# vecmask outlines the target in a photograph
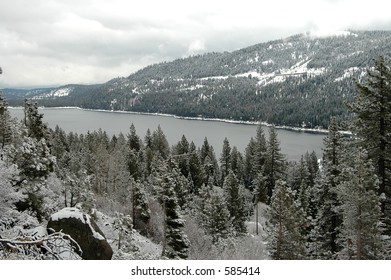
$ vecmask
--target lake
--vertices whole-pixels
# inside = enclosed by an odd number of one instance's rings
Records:
[[[243,153],[251,138],[255,138],[257,125],[253,124],[240,124],[215,121],[179,119],[169,116],[138,114],[119,112],[111,112],[84,110],[76,108],[40,108],[40,112],[44,114],[43,120],[52,128],[57,125],[67,132],[73,131],[79,134],[101,129],[107,132],[110,136],[121,132],[126,136],[132,123],[133,123],[139,136],[143,139],[148,128],[153,132],[160,125],[170,145],[175,145],[184,134],[189,142],[193,141],[197,147],[201,147],[205,137],[214,149],[218,159],[221,153],[224,139],[226,136],[229,141],[231,147],[235,146]],[[278,136],[281,146],[281,150],[286,156],[288,160],[299,160],[301,156],[307,152],[315,151],[318,157],[322,155],[323,139],[325,135],[282,129],[277,129]],[[24,115],[22,108],[10,108],[11,116],[22,119]],[[269,128],[265,126],[264,130],[267,138]]]

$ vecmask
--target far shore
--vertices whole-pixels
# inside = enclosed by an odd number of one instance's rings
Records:
[[[89,109],[78,107],[72,106],[67,107],[38,107],[43,110],[48,109],[75,109],[79,110],[100,112],[113,113],[129,114],[142,115],[149,115],[158,116],[169,117],[186,120],[209,121],[230,123],[234,124],[257,125],[262,125],[268,127],[274,125],[266,122],[254,121],[249,121],[233,120],[216,118],[196,117],[188,117],[178,116],[173,114],[157,113],[140,112],[128,111],[106,110],[98,109]],[[308,133],[321,134],[327,134],[329,133],[328,129],[318,128],[296,127],[281,125],[274,126],[278,129]],[[345,135],[349,135],[352,133],[348,131],[339,131]],[[11,109],[23,109],[23,107],[8,107]]]

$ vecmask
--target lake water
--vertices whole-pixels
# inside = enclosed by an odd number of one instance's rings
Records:
[[[48,123],[49,127],[53,128],[58,125],[67,132],[71,131],[85,134],[89,131],[101,129],[107,132],[110,136],[121,132],[125,135],[128,133],[130,125],[133,123],[139,136],[143,139],[148,128],[153,132],[160,125],[170,145],[175,145],[184,134],[189,142],[193,141],[197,147],[201,147],[205,137],[207,137],[209,142],[213,147],[218,158],[221,154],[223,142],[225,137],[228,139],[231,147],[235,146],[243,153],[251,138],[255,138],[257,125],[247,124],[238,124],[215,121],[190,120],[180,119],[168,116],[135,114],[118,112],[112,112],[92,111],[73,108],[43,108],[39,111],[44,114],[44,122]],[[294,131],[282,129],[277,129],[278,136],[281,146],[281,150],[286,156],[288,160],[299,160],[301,156],[307,152],[315,151],[320,158],[323,145],[324,135]],[[20,119],[24,117],[22,108],[10,108],[11,115]],[[264,130],[267,137],[269,128],[265,126]]]

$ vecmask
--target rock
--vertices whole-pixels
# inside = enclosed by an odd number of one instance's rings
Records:
[[[82,251],[83,252],[77,252],[83,259],[90,260],[107,260],[112,258],[113,251],[102,232],[89,215],[82,213],[78,208],[64,208],[50,217],[47,227],[49,233],[51,228],[52,229],[57,232],[62,232],[71,236],[79,245]]]

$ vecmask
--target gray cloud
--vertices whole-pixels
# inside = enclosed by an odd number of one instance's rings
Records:
[[[118,76],[126,76],[149,64],[211,51],[230,51],[269,40],[279,39],[302,32],[311,32],[323,34],[342,29],[376,29],[391,30],[391,25],[387,8],[388,0],[373,0],[367,3],[359,3],[353,0],[276,0],[272,1],[244,0],[237,2],[198,0],[192,4],[177,0],[160,1],[156,0],[133,1],[119,0],[91,0],[87,1],[71,0],[38,0],[32,1],[15,0],[0,2],[0,64],[4,72],[0,79],[0,87],[10,86],[17,87],[56,85],[70,83],[101,83]]]

